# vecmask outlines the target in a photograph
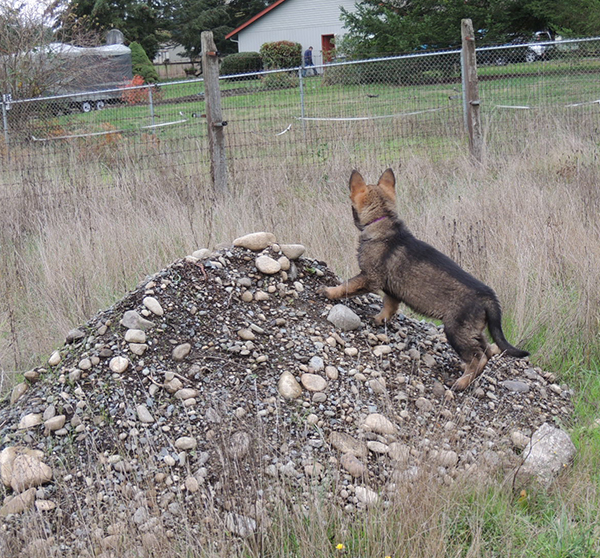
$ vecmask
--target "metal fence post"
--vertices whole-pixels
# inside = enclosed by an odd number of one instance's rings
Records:
[[[300,94],[301,112],[301,116],[304,139],[306,139],[306,123],[304,119],[305,117],[305,111],[304,88],[304,84],[303,80],[304,66],[301,66],[298,71],[299,78]]]
[[[217,193],[222,194],[228,192],[226,157],[224,129],[227,123],[222,119],[221,102],[219,83],[219,65],[218,54],[211,31],[202,31],[201,36],[202,60],[202,70],[205,87],[205,99],[211,167],[211,176],[214,188]]]
[[[155,124],[155,115],[153,99],[153,87],[155,86],[149,86],[148,89],[148,94],[150,110],[151,121],[151,125],[154,126]],[[152,128],[152,132],[154,135],[155,131],[154,128]]]
[[[466,125],[469,138],[469,146],[471,155],[480,163],[482,160],[483,144],[480,114],[480,102],[478,88],[477,70],[474,33],[471,19],[462,19],[461,24],[462,46],[461,59],[463,98],[463,102]]]
[[[6,152],[7,160],[10,160],[9,137],[8,129],[7,108],[7,104],[11,96],[3,94],[2,97],[2,114],[4,137]]]

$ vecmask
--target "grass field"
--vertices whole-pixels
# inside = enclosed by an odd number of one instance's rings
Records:
[[[146,276],[201,247],[213,247],[248,232],[270,230],[283,242],[304,243],[310,256],[325,260],[344,278],[356,271],[354,252],[356,236],[347,199],[347,180],[354,165],[371,181],[390,165],[397,175],[398,210],[415,234],[435,245],[496,290],[505,310],[507,338],[531,351],[533,363],[548,368],[577,390],[577,424],[572,433],[579,451],[574,467],[555,486],[519,497],[500,482],[440,488],[425,481],[417,483],[390,508],[376,508],[358,519],[350,519],[324,501],[307,513],[290,508],[275,519],[258,546],[247,545],[240,554],[253,557],[512,557],[591,558],[599,555],[600,525],[599,326],[600,322],[600,176],[597,114],[588,108],[565,111],[564,104],[596,100],[600,91],[595,73],[496,78],[516,68],[482,68],[495,78],[479,84],[485,104],[543,104],[543,110],[512,112],[493,110],[483,113],[487,146],[483,165],[469,161],[461,125],[460,100],[451,100],[452,84],[404,88],[387,85],[322,86],[318,77],[307,81],[306,115],[376,115],[444,107],[435,114],[360,123],[298,123],[298,90],[264,91],[222,99],[229,124],[230,194],[217,198],[209,185],[204,122],[189,115],[204,108],[201,102],[157,105],[156,121],[176,121],[182,111],[187,123],[139,136],[139,121],[149,122],[147,106],[119,107],[93,113],[60,117],[53,123],[57,130],[136,129],[136,134],[114,133],[100,139],[12,146],[11,159],[0,170],[0,384],[4,394],[23,371],[44,362],[68,330],[114,302]],[[165,549],[164,556],[231,556],[234,547],[224,538],[182,549]],[[199,85],[180,86],[187,96]],[[274,136],[292,122],[291,132]]]
[[[278,82],[264,79],[239,80],[224,78],[219,82],[225,96],[222,101],[224,113],[230,123],[241,123],[262,133],[267,123],[291,122],[302,115],[312,118],[403,117],[408,114],[438,110],[452,111],[454,119],[461,120],[460,78],[459,65],[446,73],[443,79],[423,73],[422,80],[432,79],[431,85],[424,84],[417,87],[397,87],[407,76],[396,68],[402,60],[378,63],[367,72],[368,65],[336,66],[325,70],[323,76],[303,79],[303,88],[298,87],[298,78],[291,82],[297,86],[283,90]],[[85,114],[76,112],[54,118],[26,118],[17,124],[26,124],[12,133],[32,135],[40,139],[73,135],[107,133],[114,131],[129,133],[151,133],[163,141],[198,138],[203,135],[204,125],[192,119],[204,113],[204,83],[200,80],[185,80],[152,87],[152,106],[147,91],[133,91],[130,104],[111,106],[104,110]],[[503,105],[564,108],[569,105],[596,101],[596,76],[600,69],[600,63],[595,59],[557,59],[546,63],[516,64],[505,66],[484,66],[479,69],[481,98],[487,108]],[[38,110],[38,103],[24,103],[19,107],[25,116]],[[389,77],[397,69],[399,83]]]

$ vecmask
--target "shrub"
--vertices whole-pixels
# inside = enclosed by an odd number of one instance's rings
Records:
[[[138,42],[132,42],[129,46],[131,50],[133,74],[143,78],[145,83],[156,83],[159,78],[157,71],[148,57],[143,48]]]
[[[300,66],[302,62],[302,47],[300,43],[288,41],[277,41],[275,42],[265,43],[261,46],[260,51],[265,68],[270,69],[274,69],[291,68]]]
[[[398,58],[368,62],[347,66],[334,66],[326,69],[324,76],[324,84],[329,85],[341,84],[346,85],[369,84],[379,83],[404,86],[415,85],[423,85],[453,82],[460,78],[460,62],[459,55],[455,53],[448,53],[437,57],[425,58],[416,57]]]
[[[121,97],[123,101],[129,105],[148,103],[149,97],[148,88],[141,89],[124,89]],[[136,87],[144,85],[144,79],[139,75],[135,75],[132,80],[126,83],[124,87]]]
[[[261,55],[257,52],[240,52],[226,56],[221,63],[220,71],[221,75],[228,75],[246,73],[258,72],[263,69],[263,64]]]

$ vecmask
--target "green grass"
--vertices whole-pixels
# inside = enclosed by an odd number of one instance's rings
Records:
[[[547,61],[540,61],[532,63],[518,63],[498,66],[490,65],[482,65],[478,66],[478,76],[483,79],[491,77],[512,77],[520,75],[527,75],[533,73],[538,74],[542,73],[546,75],[558,75],[584,73],[588,74],[600,72],[600,61],[595,58],[578,58],[570,57],[568,58],[559,58]]]
[[[303,80],[304,115],[313,118],[343,118],[386,117],[378,123],[392,142],[384,153],[391,153],[399,142],[405,149],[426,141],[433,148],[438,138],[444,137],[435,119],[446,117],[447,110],[460,128],[462,107],[459,77],[452,82],[417,86],[400,86],[376,82],[357,85],[330,84],[323,76]],[[592,109],[588,106],[565,108],[568,104],[593,102],[598,99],[597,74],[600,70],[600,62],[593,58],[578,61],[558,60],[528,64],[515,64],[499,67],[485,66],[478,69],[481,79],[479,86],[483,118],[513,118],[514,112],[496,108],[500,106],[514,106],[551,107],[579,117],[589,114]],[[154,95],[153,118],[148,105],[119,105],[86,114],[74,113],[46,121],[31,121],[31,135],[40,138],[121,131],[127,134],[151,134],[162,141],[177,141],[206,136],[204,119],[200,117],[205,111],[204,100],[189,101],[203,90],[203,81],[164,83]],[[301,94],[300,88],[268,90],[260,79],[240,81],[220,79],[220,87],[226,95],[222,98],[223,116],[238,132],[242,145],[254,141],[248,134],[265,134],[271,138],[291,124],[300,130]],[[319,135],[323,137],[321,130],[327,128],[327,134],[343,137],[347,135],[346,129],[359,130],[365,122],[336,123],[306,122],[302,127],[319,127]],[[438,148],[443,151],[449,144],[442,139]],[[430,122],[431,132],[423,128],[423,122]],[[240,95],[227,94],[239,88]],[[416,122],[418,133],[414,133],[412,121]],[[95,140],[102,141],[102,135]]]
[[[585,494],[569,494],[570,487],[555,488],[549,491],[534,487],[513,492],[498,484],[485,486],[464,482],[452,489],[451,500],[444,500],[439,489],[417,482],[411,487],[404,487],[414,505],[407,507],[402,498],[386,507],[376,506],[368,512],[351,516],[341,514],[324,501],[299,517],[294,512],[275,515],[274,525],[263,538],[261,556],[293,557],[412,558],[466,558],[471,557],[494,558],[594,558],[600,551],[598,510],[598,501],[589,499]]]

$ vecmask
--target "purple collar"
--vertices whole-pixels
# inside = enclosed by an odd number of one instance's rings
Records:
[[[386,215],[380,216],[382,217],[377,218],[370,222],[363,226],[365,226],[366,227],[378,222],[388,217]]]

